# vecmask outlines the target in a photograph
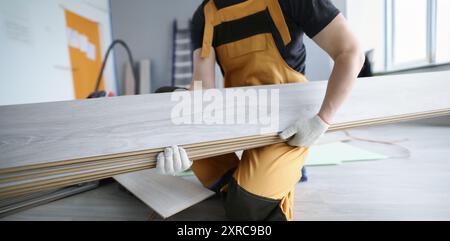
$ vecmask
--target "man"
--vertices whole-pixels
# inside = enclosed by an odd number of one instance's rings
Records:
[[[327,131],[338,109],[349,94],[363,65],[364,59],[357,40],[350,30],[344,18],[329,0],[206,0],[194,14],[192,34],[194,49],[194,80],[203,80],[203,88],[214,88],[215,79],[214,66],[218,62],[224,75],[225,87],[233,87],[308,82],[304,76],[306,52],[303,43],[303,34],[307,35],[329,54],[334,61],[334,68],[329,80],[327,93],[319,113],[313,118],[302,118],[281,133],[280,137],[289,142],[245,151],[240,161],[235,153],[196,161],[192,164],[184,149],[176,146],[169,148],[158,155],[157,168],[164,174],[175,174],[190,167],[205,187],[224,193],[224,204],[227,216],[233,220],[291,220],[295,186],[301,178],[301,169],[310,146]]]

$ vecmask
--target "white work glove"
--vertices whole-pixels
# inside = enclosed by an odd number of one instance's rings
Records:
[[[159,173],[166,175],[176,175],[185,171],[192,166],[192,161],[188,157],[186,151],[181,147],[175,146],[167,148],[162,152],[158,154],[157,159],[157,163],[156,167]]]
[[[326,123],[317,115],[310,119],[301,119],[297,121],[297,122],[286,129],[279,135],[281,139],[286,140],[292,137],[294,137],[288,141],[288,145],[299,147],[311,147],[328,129],[330,125]]]

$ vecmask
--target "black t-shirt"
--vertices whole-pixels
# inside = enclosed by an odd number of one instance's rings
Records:
[[[312,38],[318,34],[323,29],[339,14],[339,10],[328,0],[279,0],[280,5],[291,35],[292,41],[285,47],[280,36],[274,36],[275,41],[280,52],[287,64],[292,68],[303,74],[305,73],[306,50],[303,41],[304,32],[308,37]],[[204,28],[205,19],[203,9],[208,0],[205,0],[194,14],[192,22],[192,41],[194,50],[201,48],[203,40]],[[216,5],[219,9],[234,4],[238,4],[247,0],[214,0]]]

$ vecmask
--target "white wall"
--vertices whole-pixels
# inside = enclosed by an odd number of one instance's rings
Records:
[[[328,80],[331,74],[333,66],[333,61],[324,50],[323,50],[314,42],[305,35],[305,45],[307,53],[306,62],[306,70],[305,75],[309,81],[317,81]]]
[[[321,49],[321,48],[305,35],[305,44],[307,53],[306,64],[306,77],[311,81],[327,80],[331,74],[333,66],[333,62],[332,60],[325,51]],[[341,11],[345,17],[347,13],[347,0],[332,0],[333,4]]]
[[[384,23],[385,8],[384,1],[375,0],[348,0],[346,6],[347,18],[350,26],[359,39],[363,49],[365,51],[373,49],[375,50],[374,54],[375,70],[383,69],[384,65],[384,57],[385,45],[384,34],[385,36],[384,27],[385,21]]]
[[[152,59],[151,67],[152,71],[151,76],[153,91],[160,87],[171,85],[172,47],[172,40],[173,22],[176,18],[180,21],[185,22],[192,18],[195,10],[202,2],[202,0],[111,0],[111,7],[113,34],[115,39],[122,39],[127,42],[131,50],[136,62],[140,59]],[[116,58],[117,76],[120,80],[123,76],[123,66],[128,60],[124,51],[119,49],[115,52]]]
[[[111,41],[111,32],[109,6],[109,0],[41,0],[37,1],[29,0],[0,0],[0,105],[21,104],[54,101],[70,100],[74,99],[74,93],[67,37],[64,8],[99,23],[100,29],[102,57]],[[105,73],[106,89],[116,91],[115,77],[111,58]]]

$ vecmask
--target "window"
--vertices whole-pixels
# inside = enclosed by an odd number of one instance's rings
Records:
[[[392,46],[393,54],[392,52],[393,59],[392,63],[394,67],[398,67],[416,64],[424,64],[427,60],[427,14],[428,0],[395,0],[393,3],[392,19],[393,23],[392,32],[393,41]]]
[[[436,13],[437,17],[436,24],[436,63],[443,63],[450,62],[450,0],[437,0]]]
[[[373,1],[369,3],[365,0],[361,1],[348,1],[348,15],[350,24],[363,43],[365,50],[373,49],[375,53],[374,60],[373,58],[375,72],[381,72],[402,70],[439,64],[450,64],[450,0],[395,0]]]

